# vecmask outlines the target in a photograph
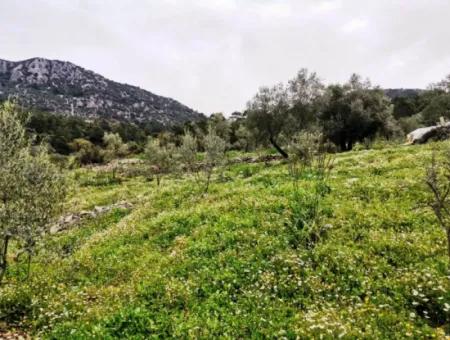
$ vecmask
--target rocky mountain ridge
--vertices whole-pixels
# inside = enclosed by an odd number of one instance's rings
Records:
[[[39,58],[33,58],[27,60],[14,62],[0,59],[0,100],[5,100],[10,97],[16,97],[22,105],[28,108],[61,114],[79,116],[87,119],[91,119],[100,117],[137,122],[154,122],[165,126],[200,119],[204,116],[173,99],[157,95],[137,87],[112,81],[100,75],[69,62]]]

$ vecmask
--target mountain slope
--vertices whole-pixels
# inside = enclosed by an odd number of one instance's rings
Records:
[[[160,96],[134,86],[118,83],[107,79],[100,75],[68,62],[38,58],[34,58],[16,62],[0,60],[0,100],[4,100],[11,96],[17,96],[24,106],[45,111],[89,118],[102,117],[139,122],[151,121],[166,125],[200,119],[203,115],[172,99]]]

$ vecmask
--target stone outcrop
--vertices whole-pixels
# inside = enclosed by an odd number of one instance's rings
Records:
[[[76,213],[71,213],[60,217],[56,224],[50,228],[50,234],[55,234],[68,229],[81,222],[87,219],[94,218],[109,212],[114,209],[130,209],[134,206],[128,202],[120,202],[115,204],[106,206],[97,206],[92,210],[87,211],[83,211]]]

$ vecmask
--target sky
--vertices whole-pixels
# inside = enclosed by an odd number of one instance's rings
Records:
[[[157,94],[171,97],[203,113],[222,112],[227,115],[236,110],[242,111],[260,86],[268,86],[289,80],[301,67],[317,72],[325,83],[344,82],[355,72],[386,88],[422,88],[445,77],[450,71],[450,0],[146,0],[0,0],[0,59],[15,61],[36,57],[70,61],[113,80],[138,86]]]

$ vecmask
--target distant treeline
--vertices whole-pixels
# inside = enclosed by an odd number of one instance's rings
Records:
[[[405,134],[419,127],[437,124],[441,118],[450,119],[450,75],[439,83],[431,84],[428,89],[419,91],[393,90],[385,91],[354,74],[347,83],[341,84],[324,85],[316,74],[303,69],[289,82],[271,87],[261,87],[257,93],[248,103],[244,112],[236,112],[226,119],[222,113],[216,113],[207,118],[182,125],[168,127],[150,122],[139,124],[123,121],[101,119],[87,120],[83,118],[42,112],[32,112],[26,124],[28,131],[36,136],[38,140],[47,142],[56,153],[67,155],[77,151],[79,144],[87,142],[94,147],[105,148],[105,134],[118,134],[132,154],[141,152],[150,136],[157,137],[162,145],[172,144],[179,145],[186,130],[198,140],[198,149],[203,150],[202,141],[211,126],[226,143],[228,149],[250,151],[258,147],[272,146],[287,158],[286,146],[303,132],[318,134],[323,142],[334,144],[337,151],[351,150],[356,142],[367,143],[378,137],[390,139],[398,137],[403,138]]]
[[[153,123],[148,123],[139,125],[123,121],[109,120],[105,119],[87,120],[80,117],[63,115],[44,112],[32,112],[26,124],[27,130],[38,138],[39,141],[46,141],[56,153],[67,155],[73,152],[72,142],[77,139],[84,139],[99,147],[104,147],[104,137],[105,133],[115,133],[119,134],[123,141],[137,147],[142,146],[146,143],[147,137],[152,134],[156,134],[165,128],[161,125]]]

